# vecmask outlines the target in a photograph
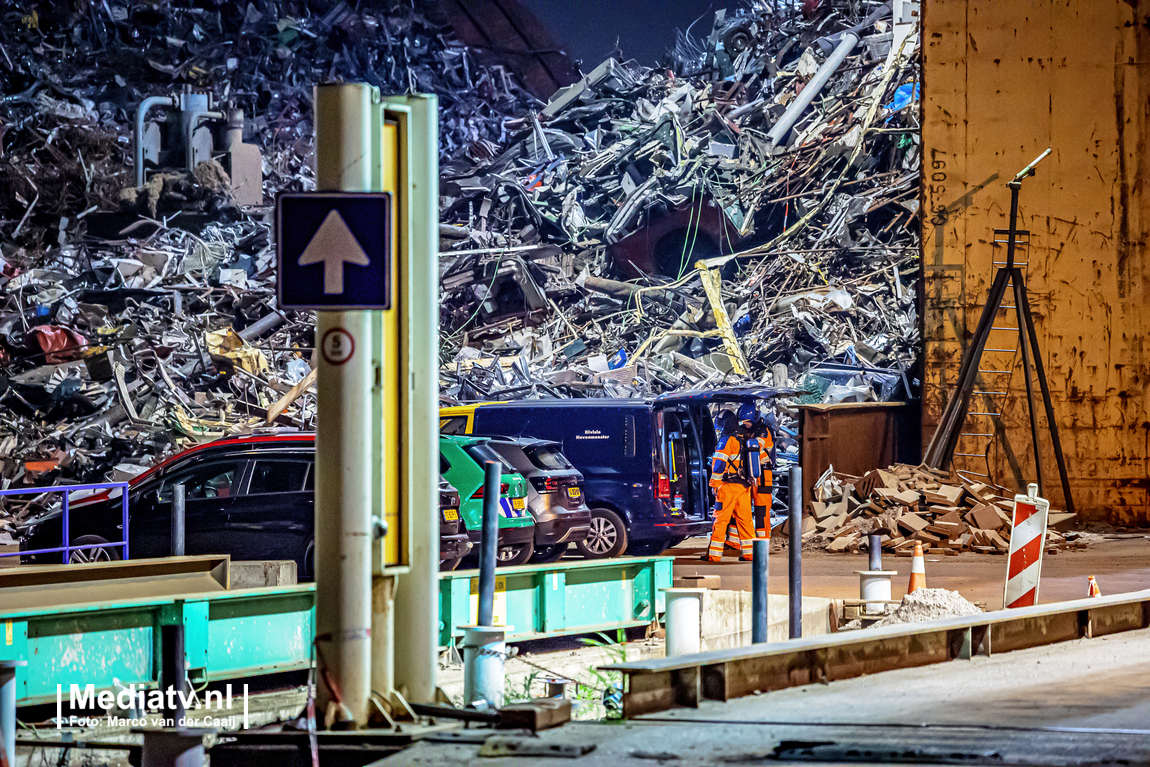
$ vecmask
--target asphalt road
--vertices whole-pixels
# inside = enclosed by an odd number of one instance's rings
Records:
[[[1087,577],[1095,574],[1103,594],[1126,593],[1150,588],[1150,535],[1127,534],[1111,537],[1084,550],[1064,551],[1052,556],[1045,554],[1040,589],[1040,604],[1087,597]],[[1001,609],[1007,562],[1006,556],[965,553],[956,556],[926,556],[927,586],[955,590],[971,602],[983,602],[988,610]],[[830,554],[820,551],[804,551],[803,556],[803,593],[808,596],[848,599],[859,599],[859,579],[855,572],[867,568],[867,554]],[[722,563],[712,564],[698,560],[706,548],[706,539],[690,539],[667,553],[676,556],[675,577],[692,574],[719,574],[724,589],[751,590],[750,564],[740,562],[730,552]],[[773,543],[769,565],[769,592],[787,594],[787,551],[779,538]],[[886,556],[883,569],[899,572],[893,580],[893,599],[901,599],[907,586],[911,562],[909,558]]]

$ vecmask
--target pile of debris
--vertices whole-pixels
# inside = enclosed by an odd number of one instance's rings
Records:
[[[1012,526],[1013,499],[998,495],[986,484],[958,482],[949,472],[898,463],[885,470],[877,469],[858,477],[828,469],[815,485],[813,499],[804,520],[803,540],[831,552],[858,552],[868,545],[868,535],[880,533],[882,548],[899,556],[912,556],[916,541],[922,543],[927,554],[956,555],[963,551],[991,554],[1004,554],[1008,551]],[[1074,521],[1076,514],[1051,511],[1048,516],[1048,529],[1045,545],[1048,553],[1088,546],[1085,537],[1074,531],[1059,532]]]
[[[316,4],[286,0],[243,3],[106,0],[96,3],[5,4],[0,31],[0,272],[0,404],[7,413],[0,425],[0,487],[123,480],[190,443],[270,425],[309,427],[314,423],[313,316],[280,311],[276,305],[270,204],[277,192],[314,186],[311,85],[332,80],[367,81],[386,93],[429,92],[440,96],[441,158],[448,163],[478,143],[505,140],[504,123],[538,104],[503,67],[462,44],[434,13],[439,3],[386,0],[367,4],[331,3],[315,14]],[[133,125],[137,107],[148,96],[180,94],[186,88],[244,112],[243,139],[262,151],[263,188],[251,206],[238,203],[218,162],[201,162],[191,171],[161,165],[138,193],[133,176]],[[53,498],[10,497],[3,500],[0,529]]]
[[[717,13],[710,36],[698,41],[683,33],[670,69],[649,70],[611,59],[553,97],[545,107],[508,123],[509,138],[476,163],[447,162],[441,184],[441,355],[445,393],[458,401],[539,396],[613,396],[748,382],[802,385],[816,401],[899,399],[917,387],[905,374],[914,365],[918,340],[915,300],[920,239],[917,19],[891,19],[889,3],[864,18],[850,9],[874,9],[878,3],[825,3],[818,19],[776,17],[775,3],[757,2],[733,15]]]

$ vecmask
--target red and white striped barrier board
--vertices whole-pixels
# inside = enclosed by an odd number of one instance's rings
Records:
[[[1038,496],[1037,484],[1028,484],[1028,494],[1015,496],[1012,531],[1004,596],[1004,608],[1013,608],[1037,605],[1042,557],[1050,502]]]

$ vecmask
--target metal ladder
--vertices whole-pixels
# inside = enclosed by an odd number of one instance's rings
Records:
[[[991,336],[979,362],[978,377],[972,395],[982,397],[982,411],[967,411],[952,460],[956,474],[972,482],[983,482],[1006,494],[1012,492],[995,478],[989,453],[997,437],[994,429],[1000,419],[1010,388],[1010,384],[1018,365],[1020,319],[1016,305],[1005,304],[997,308],[1008,313],[1006,317],[997,316],[990,332],[999,334]],[[1015,230],[1015,249],[1021,248],[1027,255],[1027,261],[1014,261],[1014,266],[1027,269],[1029,256],[1030,232],[1026,230]],[[1010,229],[995,229],[993,242],[995,246],[1009,245]],[[958,467],[975,465],[980,461],[984,472]],[[1008,261],[993,261],[993,267],[1008,267]],[[1007,290],[1013,291],[1013,283],[1008,279]],[[987,354],[1003,355],[987,360]],[[1011,324],[1009,312],[1014,312]]]

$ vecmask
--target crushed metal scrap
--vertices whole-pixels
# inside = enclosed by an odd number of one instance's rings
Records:
[[[108,0],[97,3],[5,3],[0,13],[0,290],[0,487],[127,479],[183,445],[269,425],[308,427],[314,423],[313,317],[276,310],[270,204],[276,192],[314,187],[311,85],[332,80],[368,81],[387,93],[417,91],[439,95],[442,157],[446,163],[506,139],[505,124],[538,105],[505,66],[455,39],[436,2],[329,3],[317,14],[317,4],[285,0],[221,3]],[[0,534],[49,500],[17,496],[3,499]]]
[[[527,397],[648,395],[683,387],[706,387],[746,381],[802,386],[814,401],[896,399],[913,394],[918,328],[915,306],[920,250],[917,18],[892,19],[890,4],[824,3],[817,19],[776,15],[776,3],[757,2],[733,14],[717,12],[709,35],[681,34],[668,69],[646,69],[611,59],[552,97],[547,105],[508,124],[509,141],[491,145],[486,159],[445,163],[441,225],[441,358],[444,398],[457,401]]]

